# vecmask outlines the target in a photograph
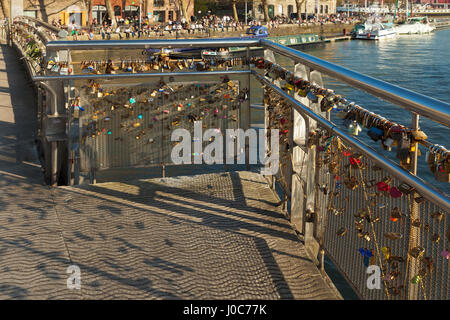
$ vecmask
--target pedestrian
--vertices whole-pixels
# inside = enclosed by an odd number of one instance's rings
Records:
[[[102,26],[100,30],[100,33],[102,37],[102,40],[105,40],[105,28]]]
[[[119,25],[116,29],[115,33],[119,35],[119,39],[122,40],[123,36],[122,38],[120,26]]]

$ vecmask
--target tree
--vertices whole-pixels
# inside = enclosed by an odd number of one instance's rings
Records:
[[[87,20],[88,26],[90,26],[92,25],[93,17],[93,9],[92,0],[86,0],[85,2],[88,12],[88,22]]]
[[[236,6],[237,0],[232,0],[232,4],[234,19],[236,22],[239,21],[238,14]]]
[[[186,5],[184,0],[177,0],[178,7],[179,7],[182,14],[182,15],[186,20],[187,21],[189,20],[187,16]]]
[[[4,17],[9,19],[9,10],[6,8],[9,8],[9,4],[7,0],[0,0],[0,4],[2,12]]]
[[[262,3],[264,15],[264,21],[266,22],[270,21],[269,20],[268,5],[267,0],[263,0],[261,1]]]
[[[301,15],[302,9],[301,11],[301,7],[305,2],[305,14],[306,12],[306,0],[295,0],[297,9],[298,18],[300,21],[301,17]]]
[[[150,1],[152,0],[145,0],[144,3],[144,12],[141,14],[145,17],[148,17],[148,13],[150,9]]]
[[[113,28],[116,24],[116,20],[115,15],[111,1],[112,0],[105,0],[105,4],[107,9],[108,15],[111,20],[111,24]]]

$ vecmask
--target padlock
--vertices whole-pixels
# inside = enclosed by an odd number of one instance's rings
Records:
[[[357,136],[362,129],[360,125],[358,124],[356,120],[355,120],[349,125],[348,130],[349,134],[356,136]]]
[[[402,234],[401,233],[387,232],[383,235],[387,238],[391,240],[397,240],[402,238]]]
[[[379,141],[384,135],[384,131],[376,127],[372,127],[368,130],[367,134],[370,136],[373,141]]]
[[[413,284],[417,284],[420,283],[421,279],[422,278],[418,275],[417,275],[413,277],[410,282]]]
[[[431,213],[431,217],[434,219],[435,219],[439,222],[441,221],[444,216],[444,213],[438,211],[434,211],[436,212]]]
[[[390,216],[390,220],[394,222],[395,222],[402,218],[402,213],[398,207],[394,207],[396,208],[392,209]]]
[[[415,258],[420,258],[423,254],[425,250],[423,250],[425,249],[419,246],[413,248],[407,253],[410,255]]]
[[[450,172],[447,172],[442,164],[438,164],[434,173],[435,177],[436,180],[440,182],[445,182],[450,183]]]

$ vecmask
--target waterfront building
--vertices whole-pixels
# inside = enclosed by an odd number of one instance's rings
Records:
[[[150,22],[158,22],[179,21],[183,17],[181,5],[181,1],[183,1],[186,9],[186,15],[188,18],[193,15],[194,9],[194,0],[140,0],[116,0],[111,0],[115,15],[118,19],[139,15],[140,8],[142,8],[142,15],[149,18]],[[93,0],[93,6],[94,4],[93,16],[100,22],[107,13],[105,4],[105,0]]]
[[[194,0],[111,0],[111,4],[116,18],[119,19],[131,16],[139,16],[139,11],[142,7],[142,17],[148,17],[150,22],[164,22],[180,20],[182,17],[182,10],[180,5],[180,1],[184,2],[186,10],[186,14],[188,18],[193,15],[194,9]],[[83,26],[87,25],[88,17],[88,9],[86,5],[87,1],[61,0],[56,1],[50,0],[24,0],[24,14],[48,22],[61,20],[61,24],[68,24],[70,19],[70,21],[75,20],[77,24]],[[108,16],[105,0],[92,0],[93,9],[92,12],[93,18],[100,22],[107,18]]]
[[[416,4],[428,5],[430,8],[435,9],[450,9],[450,0],[416,0],[412,2]]]
[[[322,15],[335,14],[336,12],[336,0],[303,0],[301,6],[301,13]],[[267,0],[268,6],[268,11],[269,17],[282,16],[290,17],[298,15],[296,1],[294,0]],[[253,16],[257,19],[264,19],[264,13],[262,4],[262,0],[253,0],[252,3],[253,12]]]

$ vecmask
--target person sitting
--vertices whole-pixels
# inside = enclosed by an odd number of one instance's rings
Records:
[[[102,37],[102,40],[105,40],[105,34],[106,36],[105,32],[105,28],[102,26],[100,30],[100,33]]]
[[[73,40],[77,40],[78,38],[78,31],[77,27],[76,22],[77,21],[73,20],[71,25],[69,25],[69,27],[71,30],[71,36],[73,36]]]
[[[111,40],[111,34],[112,32],[111,27],[108,26],[106,30],[107,39],[110,40]]]
[[[125,30],[126,39],[129,39],[130,37],[131,30],[129,24],[128,26]]]
[[[118,26],[115,31],[115,33],[119,35],[119,39],[122,40],[123,36],[122,38],[120,26]]]

